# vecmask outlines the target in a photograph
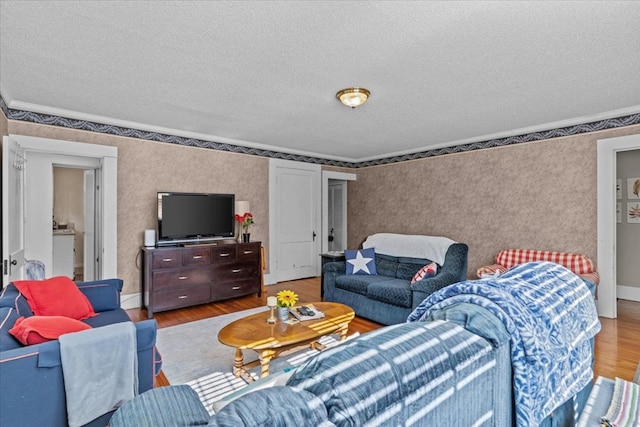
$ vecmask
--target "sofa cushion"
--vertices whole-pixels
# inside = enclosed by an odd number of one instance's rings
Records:
[[[437,263],[433,262],[426,265],[419,270],[413,277],[411,281],[412,285],[417,282],[427,278],[435,276],[437,273]]]
[[[82,293],[71,279],[65,276],[58,276],[46,280],[28,281],[18,281],[14,282],[15,286],[26,298],[35,315],[46,316],[63,316],[78,320],[82,320],[96,315],[93,308],[86,296]]]
[[[90,326],[78,320],[61,316],[37,316],[26,317],[21,317],[16,320],[13,327],[9,331],[16,339],[25,345],[33,345],[57,339],[61,335],[68,333],[76,332],[92,328]]]
[[[490,344],[451,322],[394,325],[373,331],[341,345],[323,352],[308,360],[298,368],[287,384],[297,389],[306,390],[322,398],[328,411],[330,421],[339,426],[387,425],[472,425],[466,420],[456,424],[435,422],[431,410],[441,404],[440,412],[444,413],[452,407],[447,398],[456,386],[479,396],[486,395],[493,382],[495,369],[491,369],[494,355]],[[480,398],[481,413],[488,411],[492,406],[491,398]]]
[[[389,255],[376,253],[375,255],[375,259],[377,274],[379,275],[391,277],[396,277],[398,266],[398,257],[393,256]]]
[[[23,316],[28,317],[34,314],[30,307],[28,302],[24,295],[20,293],[13,283],[10,283],[2,292],[0,295],[0,307],[9,307],[14,308],[18,316]]]
[[[430,259],[419,258],[399,257],[398,260],[399,262],[397,272],[395,277],[401,279],[410,281],[421,268],[426,265],[432,262]]]
[[[373,248],[368,249],[356,250],[345,250],[344,253],[346,261],[346,274],[374,275],[377,274],[375,262],[375,252]]]
[[[335,286],[336,288],[364,295],[367,296],[367,289],[370,284],[374,283],[387,281],[391,278],[385,276],[373,275],[368,276],[366,275],[342,275],[336,277]]]
[[[14,308],[8,307],[0,307],[0,351],[5,351],[21,347],[21,343],[12,335],[9,332],[16,320],[20,317]]]
[[[112,324],[131,321],[131,320],[124,309],[118,308],[118,309],[101,312],[97,313],[97,315],[93,317],[83,320],[83,322],[95,328]]]
[[[374,283],[371,283],[367,288],[367,294],[368,298],[394,305],[408,308],[412,308],[412,292],[409,281],[400,279],[387,278],[387,280]]]
[[[175,385],[167,387],[159,387],[142,393],[133,399],[124,402],[109,421],[109,426],[114,427],[139,426],[204,426],[209,421],[210,417],[195,391],[189,385]]]
[[[335,425],[328,421],[328,414],[324,402],[317,396],[303,389],[296,389],[286,386],[275,386],[271,388],[258,390],[247,394],[227,405],[209,421],[208,427],[219,426],[231,427],[240,426],[250,427],[275,426],[323,426],[327,427]]]

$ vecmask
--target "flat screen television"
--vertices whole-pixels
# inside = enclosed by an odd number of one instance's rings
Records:
[[[157,218],[158,246],[174,245],[183,243],[204,242],[234,237],[235,220],[234,216],[235,198],[234,194],[181,193],[177,192],[157,192]]]

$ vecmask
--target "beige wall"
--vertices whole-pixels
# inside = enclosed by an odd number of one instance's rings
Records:
[[[256,223],[251,229],[252,240],[261,241],[268,248],[268,158],[230,153],[207,149],[188,147],[63,128],[9,120],[8,133],[114,146],[118,148],[118,274],[125,284],[123,295],[140,292],[140,275],[138,253],[143,241],[143,231],[148,228],[156,228],[156,192],[161,191],[173,191],[234,193],[238,200],[246,200],[250,202]]]
[[[596,207],[597,199],[596,140],[640,132],[640,125],[626,128],[449,155],[395,164],[357,169],[358,179],[348,185],[349,248],[358,247],[368,234],[379,232],[442,235],[469,245],[469,276],[474,278],[477,267],[491,263],[499,250],[509,248],[525,248],[581,252],[596,261]]]
[[[492,262],[496,252],[504,248],[517,247],[581,252],[596,260],[596,139],[640,133],[640,125],[568,137],[360,169],[322,168],[357,173],[358,179],[348,184],[349,247],[355,248],[372,232],[392,232],[441,235],[469,244],[469,275],[474,278],[477,267]],[[137,256],[144,228],[155,228],[156,191],[231,192],[240,200],[249,200],[257,223],[252,229],[252,239],[261,240],[268,248],[268,158],[258,157],[101,134],[10,120],[4,132],[114,146],[118,147],[118,275],[125,280],[125,294],[141,291]],[[5,117],[0,112],[0,131]]]

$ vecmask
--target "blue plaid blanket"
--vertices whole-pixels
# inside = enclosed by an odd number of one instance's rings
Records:
[[[511,336],[511,348],[516,421],[518,426],[536,426],[557,407],[577,393],[593,379],[591,340],[599,332],[600,326],[592,294],[582,280],[568,269],[557,264],[548,262],[533,262],[514,267],[499,277],[467,281],[451,285],[436,292],[423,301],[408,318],[408,322],[425,320],[434,311],[462,302],[475,304],[483,307],[500,319]]]

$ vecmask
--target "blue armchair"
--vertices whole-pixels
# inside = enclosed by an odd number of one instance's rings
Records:
[[[58,340],[49,341],[41,344],[22,346],[8,333],[17,318],[22,316],[27,317],[34,315],[26,300],[13,284],[9,284],[0,295],[0,425],[5,427],[22,426],[34,426],[63,427],[68,425],[63,374],[60,357],[60,345]],[[86,295],[97,315],[83,321],[95,328],[115,323],[130,321],[128,315],[120,306],[120,294],[123,283],[119,278],[89,282],[77,283],[78,288]],[[137,344],[138,372],[138,389],[140,393],[153,388],[155,375],[160,372],[160,359],[155,348],[157,325],[155,319],[135,323]],[[110,412],[90,422],[87,426],[107,426],[112,413]]]

